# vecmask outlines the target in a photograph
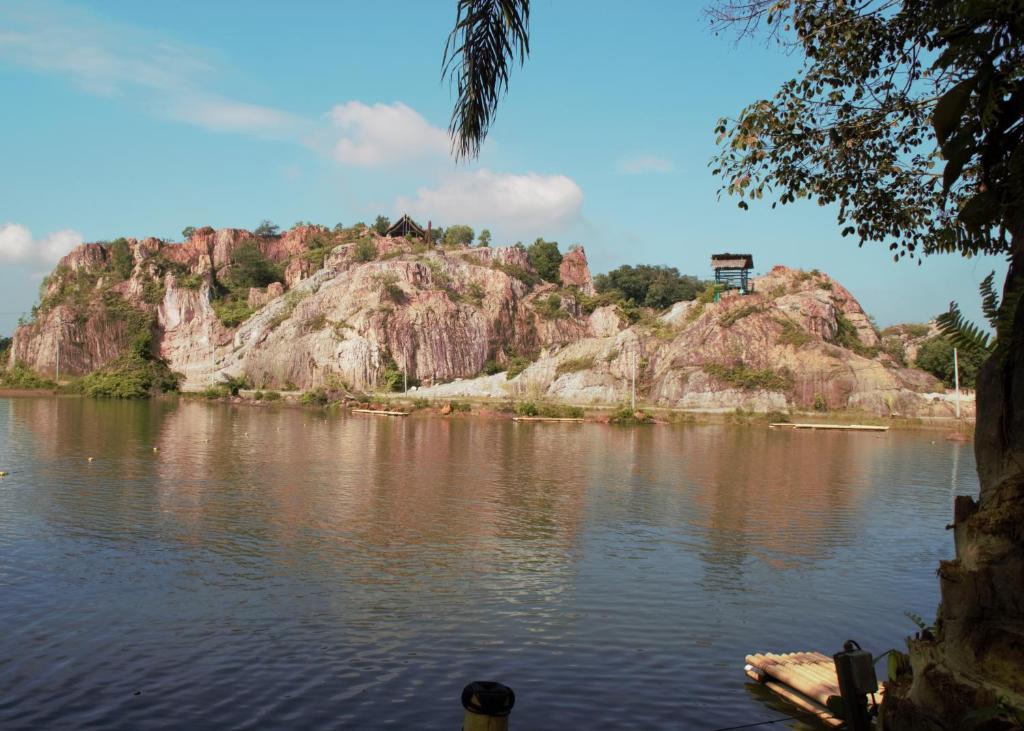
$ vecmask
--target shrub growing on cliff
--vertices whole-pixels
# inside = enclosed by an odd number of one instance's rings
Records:
[[[532,267],[543,280],[555,283],[561,284],[559,269],[563,257],[559,250],[557,242],[550,242],[538,237],[526,250],[529,261]]]
[[[376,245],[372,238],[363,236],[355,244],[353,248],[353,257],[356,262],[367,262],[373,260],[377,257],[378,253]]]
[[[516,355],[510,358],[508,362],[506,373],[507,380],[511,380],[523,372],[532,362],[526,357]]]
[[[372,227],[376,233],[383,236],[391,225],[389,217],[378,215]]]
[[[246,301],[229,297],[224,299],[215,300],[211,303],[215,313],[222,324],[227,327],[237,327],[251,316],[254,311]]]
[[[784,370],[760,369],[751,369],[742,364],[738,364],[730,366],[716,363],[711,363],[701,366],[705,372],[720,381],[734,387],[746,390],[788,391],[793,387],[793,379],[790,373]]]
[[[263,254],[255,240],[247,239],[240,244],[233,252],[231,258],[231,266],[227,276],[227,282],[230,288],[240,294],[247,295],[250,287],[262,288],[274,282],[284,282],[283,269]]]
[[[568,359],[559,363],[556,368],[556,378],[566,374],[590,369],[594,367],[594,360],[593,356],[588,356]]]
[[[131,275],[134,267],[134,259],[129,245],[126,239],[122,238],[118,238],[109,245],[111,260],[111,267],[114,273],[119,279],[124,280],[128,279]]]
[[[557,319],[568,317],[568,313],[561,308],[562,302],[562,298],[557,294],[552,293],[545,298],[536,300],[534,307],[538,314],[543,318],[548,320]]]
[[[492,268],[501,271],[510,277],[518,280],[529,287],[533,287],[540,283],[541,279],[534,273],[517,266],[496,262],[492,264]]]
[[[478,247],[485,248],[490,246],[492,237],[491,232],[487,229],[483,229],[478,236],[477,241]]]

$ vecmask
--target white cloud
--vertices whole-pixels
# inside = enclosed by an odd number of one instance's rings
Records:
[[[210,130],[245,133],[263,136],[299,138],[311,123],[282,110],[228,98],[207,90],[216,68],[205,60],[203,50],[174,43],[161,36],[136,27],[118,25],[65,5],[38,0],[28,3],[15,1],[0,10],[0,58],[38,72],[62,75],[88,94],[130,98],[166,116]]]
[[[673,171],[675,167],[671,161],[649,154],[638,154],[626,157],[619,160],[618,167],[619,172],[626,174],[661,173],[665,173]]]
[[[350,101],[334,106],[326,116],[335,130],[341,133],[341,137],[333,143],[332,155],[337,161],[362,167],[375,167],[407,162],[417,159],[446,156],[449,152],[449,141],[446,131],[432,125],[415,110],[400,102],[368,105],[360,101]]]
[[[452,174],[432,188],[420,188],[413,199],[401,197],[396,200],[396,211],[407,211],[416,215],[447,223],[473,222],[483,225],[499,227],[511,232],[534,232],[565,225],[579,216],[583,198],[582,190],[572,179],[564,175],[518,174],[496,173],[485,168],[473,171],[460,171]]]
[[[82,235],[75,231],[68,229],[55,232],[40,239],[34,239],[29,229],[21,224],[6,223],[0,226],[0,261],[15,263],[35,263],[54,264],[64,255],[84,241]]]

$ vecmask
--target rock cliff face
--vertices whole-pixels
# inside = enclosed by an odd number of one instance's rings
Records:
[[[778,267],[755,281],[755,294],[681,303],[661,315],[651,313],[631,325],[615,305],[585,309],[594,291],[584,249],[567,252],[560,268],[561,287],[540,281],[521,248],[431,248],[399,238],[380,237],[365,230],[333,233],[316,226],[300,226],[277,237],[257,238],[242,229],[200,229],[182,245],[153,240],[124,240],[118,264],[112,245],[85,244],[64,258],[44,284],[35,321],[16,330],[11,358],[47,375],[55,372],[59,342],[61,375],[79,375],[103,366],[124,350],[130,335],[124,324],[124,305],[151,316],[156,350],[184,379],[184,389],[199,389],[231,376],[244,376],[257,387],[306,389],[341,382],[355,389],[376,387],[390,374],[403,373],[426,394],[552,397],[576,402],[617,403],[628,397],[635,369],[639,397],[657,405],[702,409],[858,408],[877,413],[915,415],[952,412],[937,381],[920,371],[902,368],[878,354],[879,336],[852,294],[828,276]],[[239,298],[249,314],[236,328],[223,325],[216,307],[240,246],[252,241],[267,260],[279,266],[283,281],[244,291]],[[518,377],[478,375],[485,370],[502,369],[512,360],[532,362]]]

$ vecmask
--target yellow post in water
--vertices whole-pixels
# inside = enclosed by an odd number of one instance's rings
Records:
[[[467,685],[463,690],[461,698],[465,710],[462,731],[508,731],[508,718],[515,701],[515,695],[511,688],[493,681],[476,681]]]

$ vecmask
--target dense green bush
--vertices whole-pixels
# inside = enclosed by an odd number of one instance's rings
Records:
[[[541,278],[535,274],[523,268],[511,265],[496,262],[492,264],[492,268],[501,271],[510,277],[518,280],[532,288],[541,282]]]
[[[6,361],[5,357],[0,363],[0,388],[21,389],[46,389],[55,388],[57,384],[51,380],[35,373],[19,362],[10,368],[4,370],[2,366]]]
[[[704,282],[693,276],[680,274],[675,267],[648,265],[635,266],[625,265],[604,274],[597,275],[594,280],[596,290],[600,293],[619,297],[636,305],[661,309],[668,307],[676,302],[695,299],[705,286]]]
[[[474,231],[470,226],[461,224],[456,224],[450,226],[444,230],[442,242],[445,246],[451,246],[470,245],[474,238]]]
[[[568,317],[568,313],[561,308],[562,301],[561,297],[557,294],[552,293],[545,298],[536,300],[534,304],[534,308],[541,317],[548,320]]]
[[[236,327],[250,317],[254,311],[245,300],[239,299],[228,295],[221,299],[213,300],[212,306],[218,318],[225,327]]]
[[[359,239],[355,244],[353,248],[353,257],[356,262],[368,262],[373,260],[377,257],[378,253],[376,245],[374,241],[371,237],[365,236]]]
[[[511,380],[520,374],[531,364],[531,360],[525,357],[516,355],[510,358],[508,362],[506,373],[507,380]]]
[[[111,268],[114,274],[121,280],[126,280],[131,276],[134,266],[134,259],[128,242],[123,238],[119,238],[109,244],[109,248],[111,257]]]
[[[953,345],[944,335],[938,335],[924,341],[919,345],[915,361],[915,366],[930,373],[940,379],[949,388],[955,386]],[[960,386],[973,389],[976,381],[977,371],[987,358],[987,353],[974,349],[958,349],[957,355],[960,375]]]
[[[622,405],[609,416],[609,423],[619,425],[626,425],[649,424],[655,421],[649,414],[642,410],[635,410],[626,405]]]
[[[284,282],[283,269],[264,255],[254,239],[246,239],[232,252],[231,265],[227,275],[226,282],[230,289],[238,293],[247,296],[249,288],[262,288],[274,282]]]
[[[302,393],[299,399],[300,403],[304,405],[319,406],[326,406],[330,400],[326,390],[322,388],[318,388],[313,390]]]
[[[93,398],[141,399],[160,393],[178,390],[181,375],[172,373],[165,361],[142,354],[135,349],[131,349],[104,368],[84,376],[74,384],[74,390]]]
[[[391,225],[389,217],[378,215],[372,227],[376,233],[383,236]]]
[[[518,415],[530,417],[561,418],[581,418],[585,415],[582,408],[575,406],[553,403],[538,403],[529,401],[516,404],[515,410]]]
[[[539,237],[526,250],[529,261],[532,267],[543,280],[555,283],[561,284],[559,269],[563,257],[559,250],[557,242],[548,242]]]
[[[483,229],[480,233],[477,238],[477,243],[478,247],[485,248],[490,246],[492,238],[491,232],[487,229]]]

